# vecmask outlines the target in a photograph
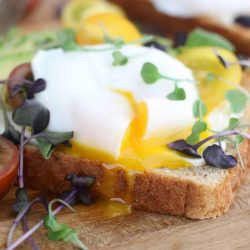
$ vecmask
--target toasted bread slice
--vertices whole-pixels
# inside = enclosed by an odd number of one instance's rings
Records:
[[[162,13],[155,9],[152,3],[148,0],[109,0],[121,6],[126,12],[131,19],[142,24],[151,30],[164,34],[172,35],[176,32],[188,32],[192,30],[197,27],[200,27],[217,33],[222,35],[231,41],[236,47],[239,53],[250,56],[250,29],[237,24],[233,25],[226,25],[213,18],[206,17],[184,18],[170,16],[166,14]]]
[[[25,182],[28,187],[38,190],[54,192],[58,193],[62,191],[70,188],[68,182],[64,180],[65,175],[72,173],[79,175],[88,175],[96,177],[96,183],[94,190],[98,195],[108,198],[121,198],[131,203],[134,209],[157,213],[183,216],[194,219],[200,219],[216,217],[226,213],[233,201],[241,181],[245,174],[245,171],[248,165],[248,157],[249,143],[246,141],[240,145],[241,154],[244,166],[238,166],[229,170],[218,169],[208,166],[192,167],[173,170],[167,168],[153,169],[147,172],[133,174],[126,172],[123,168],[117,167],[111,168],[107,165],[98,161],[84,159],[78,156],[68,155],[56,150],[49,160],[44,159],[37,148],[33,146],[27,146],[25,149]],[[250,71],[245,71],[243,78],[243,85],[249,88]],[[246,113],[244,119],[249,120],[250,114],[250,107]]]
[[[241,180],[244,175],[245,168],[238,166],[230,170],[225,170],[213,168],[209,166],[183,168],[175,170],[165,168],[157,169],[142,173],[137,173],[131,177],[124,170],[119,168],[109,169],[103,164],[97,161],[93,161],[55,151],[49,160],[44,159],[37,148],[29,146],[25,150],[25,181],[27,186],[31,188],[44,191],[59,192],[69,189],[69,185],[64,179],[65,175],[72,173],[80,175],[88,175],[96,177],[96,185],[95,189],[100,196],[108,198],[126,198],[130,194],[133,208],[140,210],[164,214],[183,216],[194,219],[199,219],[215,217],[219,216],[227,212],[231,204],[240,185]],[[248,143],[246,142],[241,145],[241,152],[244,166],[247,166]]]

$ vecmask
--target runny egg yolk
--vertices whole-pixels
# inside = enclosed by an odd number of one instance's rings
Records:
[[[189,161],[181,155],[166,146],[170,142],[179,139],[185,139],[191,132],[191,128],[186,129],[180,133],[167,138],[151,138],[145,141],[142,139],[147,127],[147,106],[142,102],[136,102],[131,92],[117,90],[113,90],[117,93],[122,95],[127,99],[134,111],[134,118],[129,127],[124,137],[120,155],[117,160],[112,156],[98,150],[89,148],[74,141],[72,142],[73,146],[71,149],[65,148],[61,149],[69,153],[89,159],[98,160],[105,163],[114,164],[118,164],[124,167],[128,170],[143,171],[149,168],[153,168],[166,167],[175,169],[182,167],[186,167],[191,165]],[[233,65],[226,69],[219,61],[211,47],[200,47],[186,50],[180,54],[178,58],[185,64],[192,69],[195,77],[199,82],[198,88],[202,99],[206,105],[208,110],[207,116],[224,100],[224,96],[226,91],[233,88],[240,83],[242,76],[242,72],[239,65]],[[232,62],[238,59],[230,52],[223,49],[216,49],[225,60]],[[207,74],[213,74],[216,79],[208,81]],[[208,136],[210,132],[206,131],[201,134],[201,138]]]
[[[175,151],[167,147],[167,143],[177,139],[186,138],[190,132],[190,128],[170,138],[154,138],[144,141],[142,138],[146,130],[147,124],[147,108],[144,102],[137,103],[134,98],[132,93],[128,91],[118,90],[113,90],[117,93],[122,95],[127,99],[134,111],[134,118],[128,128],[123,140],[120,157],[116,159],[112,156],[98,150],[87,147],[72,140],[72,148],[63,148],[62,150],[65,152],[80,156],[85,158],[99,161],[111,164],[118,164],[126,168],[126,170],[143,171],[150,168],[157,168],[166,166],[173,169],[177,168],[190,166],[190,162],[189,162]]]

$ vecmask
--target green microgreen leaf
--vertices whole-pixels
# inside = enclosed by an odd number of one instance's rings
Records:
[[[128,62],[128,57],[124,55],[119,51],[114,51],[112,54],[114,60],[113,63],[114,66],[118,66],[119,64],[119,66],[126,65]]]
[[[199,118],[204,116],[204,114],[205,116],[207,112],[207,108],[203,101],[199,99],[200,100],[196,100],[193,105],[193,113],[194,117]]]
[[[229,123],[229,124],[226,130],[232,130],[236,128],[240,125],[240,123],[239,119],[235,118],[230,118]]]
[[[32,128],[34,134],[40,133],[41,132],[47,128],[49,121],[50,117],[50,113],[48,109],[43,106],[42,104],[37,101],[33,99],[32,100],[26,99],[23,103],[23,104],[16,108],[13,113],[12,118],[15,123],[20,126],[27,126]]]
[[[41,153],[45,159],[49,159],[55,148],[56,145],[68,143],[70,139],[73,138],[73,132],[52,132],[47,131],[43,132],[39,133],[41,134],[37,134],[37,138],[36,140]]]
[[[238,89],[235,89],[227,91],[225,95],[226,99],[230,102],[231,110],[235,113],[239,113],[243,111],[244,111],[245,108],[248,100],[249,100],[248,96],[240,90]]]
[[[41,137],[47,141],[49,143],[55,146],[66,142],[73,138],[74,133],[72,132],[51,132],[47,131],[39,134],[39,137]]]
[[[186,94],[184,89],[182,88],[180,88],[176,85],[178,84],[175,84],[175,88],[173,92],[167,95],[167,98],[170,100],[174,100],[178,101],[185,100],[186,98]]]
[[[187,141],[189,144],[193,144],[200,140],[200,134],[205,131],[207,130],[207,124],[203,121],[198,120],[198,121],[195,122],[192,128],[192,132],[191,135],[188,136]]]
[[[238,144],[242,143],[243,142],[245,138],[243,136],[239,135],[238,134],[235,138],[235,143]]]
[[[221,47],[230,51],[235,51],[235,46],[229,41],[222,36],[221,35],[198,28],[189,33],[185,44],[187,47],[191,47],[208,46]]]
[[[149,62],[145,62],[147,63],[144,63],[141,71],[141,75],[145,83],[149,84],[153,84],[154,83],[161,78],[161,74],[159,72],[157,67],[153,64]]]
[[[49,159],[51,156],[55,148],[56,147],[52,144],[48,142],[47,141],[46,139],[42,138],[38,138],[36,139],[37,143],[37,144],[42,155],[45,159]]]
[[[70,205],[65,202],[64,201],[59,199],[55,199],[50,202],[49,207],[49,212],[48,216],[45,217],[44,222],[44,226],[48,231],[48,236],[49,240],[56,241],[69,241],[73,243],[82,249],[86,250],[88,249],[79,239],[75,230],[71,227],[69,225],[63,224],[58,223],[56,218],[52,213],[51,206],[52,208],[53,203],[57,202],[61,203],[69,208],[74,211],[70,206]]]

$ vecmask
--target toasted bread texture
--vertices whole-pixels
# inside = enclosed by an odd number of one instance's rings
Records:
[[[102,188],[97,190],[98,194],[107,198],[115,197],[119,197],[123,198],[127,193],[131,193],[132,197],[132,207],[135,209],[157,213],[183,216],[194,219],[201,219],[215,217],[219,216],[227,212],[233,201],[245,172],[245,168],[238,166],[230,170],[215,169],[209,166],[183,168],[175,170],[171,170],[166,168],[152,170],[148,172],[140,173],[136,173],[133,179],[132,186],[130,178],[126,172],[118,168],[112,170],[112,179],[107,180],[107,167],[103,164],[97,161],[93,161],[55,151],[49,160],[45,160],[36,147],[28,146],[25,150],[25,181],[28,187],[42,191],[59,192],[69,189],[69,184],[64,179],[65,175],[72,173],[80,175],[88,175],[96,177],[96,183]],[[246,141],[241,147],[242,158],[245,166],[248,164],[248,144]],[[111,183],[105,183],[105,181],[111,181]]]
[[[192,30],[197,27],[200,27],[210,31],[215,32],[222,35],[231,41],[236,46],[238,53],[245,55],[250,55],[250,29],[237,24],[231,25],[226,25],[213,18],[206,17],[184,18],[170,16],[164,13],[159,12],[153,5],[149,0],[108,0],[121,6],[126,12],[131,19],[141,24],[150,30],[156,31],[163,35],[165,34],[172,35],[177,32],[188,32]]]

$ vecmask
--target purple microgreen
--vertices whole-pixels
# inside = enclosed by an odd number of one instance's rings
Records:
[[[121,53],[123,52],[118,51],[114,51],[112,54],[113,60],[113,64],[111,65],[116,66],[122,66],[127,64],[129,59],[128,57],[123,54]]]
[[[222,148],[219,146],[215,144],[211,146],[208,146],[203,152],[203,157],[207,165],[212,166],[217,168],[226,169],[235,167],[237,164],[237,160],[234,156],[230,155],[226,155]]]
[[[181,47],[179,46],[184,46],[186,42],[187,37],[187,33],[185,32],[175,32],[174,35],[174,43],[173,47],[176,48]]]
[[[16,199],[12,207],[14,211],[14,212],[19,213],[23,210],[23,208],[27,206],[29,203],[27,192],[26,188],[22,187],[17,189],[15,194],[16,198]]]
[[[156,41],[151,41],[146,43],[143,45],[143,46],[151,48],[155,48],[165,52],[167,51],[167,47]]]
[[[243,111],[246,107],[247,103],[249,99],[249,96],[245,93],[238,89],[234,89],[226,92],[225,95],[226,99],[229,101],[231,108],[231,110],[235,113],[239,113]]]
[[[33,132],[33,134],[36,134],[41,132],[46,129],[49,123],[50,115],[50,114],[49,110],[40,103],[37,101],[33,99],[33,100],[26,99],[20,106],[15,109],[13,113],[12,118],[15,123],[20,126],[27,126],[32,128]]]
[[[70,174],[65,177],[65,180],[70,181],[71,183],[72,188],[76,189],[78,191],[76,197],[75,196],[75,200],[72,201],[72,204],[79,203],[81,203],[85,205],[92,205],[94,201],[91,194],[90,190],[93,186],[95,183],[95,177],[89,176],[78,176],[74,174]],[[69,193],[66,191],[64,191],[62,195],[62,197],[64,197]]]
[[[42,220],[35,225],[28,231],[25,233],[13,243],[5,249],[8,250],[13,250],[18,246],[21,244],[27,239],[37,230],[43,225],[44,221],[45,220]],[[74,188],[68,195],[64,201],[67,203],[69,203],[74,199],[77,192]],[[58,214],[64,207],[64,205],[61,205],[55,209],[52,213],[54,215]]]
[[[220,55],[216,49],[213,49],[215,55],[218,59],[219,61],[225,69],[228,69],[230,66],[235,65],[240,65],[244,67],[250,67],[250,60],[241,60],[230,62],[226,60],[224,59],[226,58],[222,58],[224,57]]]
[[[203,121],[199,120],[195,122],[192,128],[192,132],[191,133],[188,137],[187,139],[187,143],[192,144],[196,143],[200,138],[200,134],[205,131],[207,130],[207,124]]]
[[[247,139],[250,140],[250,135],[246,133],[234,130],[226,130],[228,131],[223,131],[216,134],[210,136],[202,140],[197,143],[192,145],[188,143],[184,140],[179,140],[169,143],[168,146],[169,147],[187,155],[195,157],[198,157],[199,153],[198,155],[197,151],[201,146],[210,141],[222,138],[226,138],[229,136],[239,136]],[[240,141],[242,140],[240,139],[239,139]]]
[[[235,23],[243,26],[249,28],[250,26],[250,16],[248,15],[240,15],[236,17],[234,21],[235,21]]]
[[[45,90],[46,86],[46,81],[44,79],[40,78],[38,79],[33,82],[28,90],[28,99],[32,99],[36,93],[39,93]]]
[[[173,142],[172,142],[168,144],[168,148],[169,147],[172,149],[174,149],[189,156],[191,156],[195,158],[201,158],[197,150],[198,150],[197,146],[195,145],[188,144],[185,140],[178,140]]]
[[[164,37],[158,36],[155,36],[151,37],[151,41],[150,39],[144,41],[143,46],[148,47],[152,47],[163,51],[166,52],[171,43],[169,40]]]
[[[33,205],[38,203],[42,203],[46,209],[47,211],[48,203],[47,205],[47,200],[42,197],[38,197],[36,198],[30,202],[26,202],[26,204],[20,207],[17,207],[19,208],[14,210],[17,211],[18,211],[18,215],[13,222],[13,224],[9,232],[7,239],[7,246],[10,246],[13,238],[14,233],[18,224],[22,221],[25,216],[29,211]]]
[[[71,242],[80,248],[84,250],[88,249],[79,239],[75,230],[71,227],[69,225],[63,224],[58,223],[56,217],[53,215],[52,210],[52,206],[55,202],[59,202],[63,204],[63,205],[67,207],[74,212],[74,210],[69,204],[62,200],[58,199],[54,199],[49,203],[48,216],[45,217],[44,222],[44,226],[48,231],[48,236],[49,240],[56,241],[69,241]]]
[[[186,99],[186,94],[184,89],[179,87],[178,86],[176,82],[173,92],[172,92],[167,95],[167,99],[177,101],[181,101]]]
[[[37,81],[32,81],[25,79],[14,79],[10,78],[9,80],[8,78],[8,82],[14,82],[10,88],[10,93],[12,97],[16,95],[21,92],[26,94],[24,95],[29,99],[33,99],[35,93],[38,93],[42,91],[46,88],[46,84],[45,80],[41,79],[35,80]]]
[[[206,116],[207,111],[207,107],[206,106],[202,100],[199,99],[195,101],[193,105],[193,114],[195,118],[199,118],[202,119],[205,114]]]
[[[230,63],[225,60],[218,52],[216,49],[213,49],[213,51],[215,55],[224,68],[226,68],[226,69],[230,67]]]
[[[78,176],[74,174],[70,174],[66,176],[65,179],[66,180],[71,182],[72,187],[76,188],[76,190],[88,190],[94,185],[95,181],[95,177],[89,176]]]

